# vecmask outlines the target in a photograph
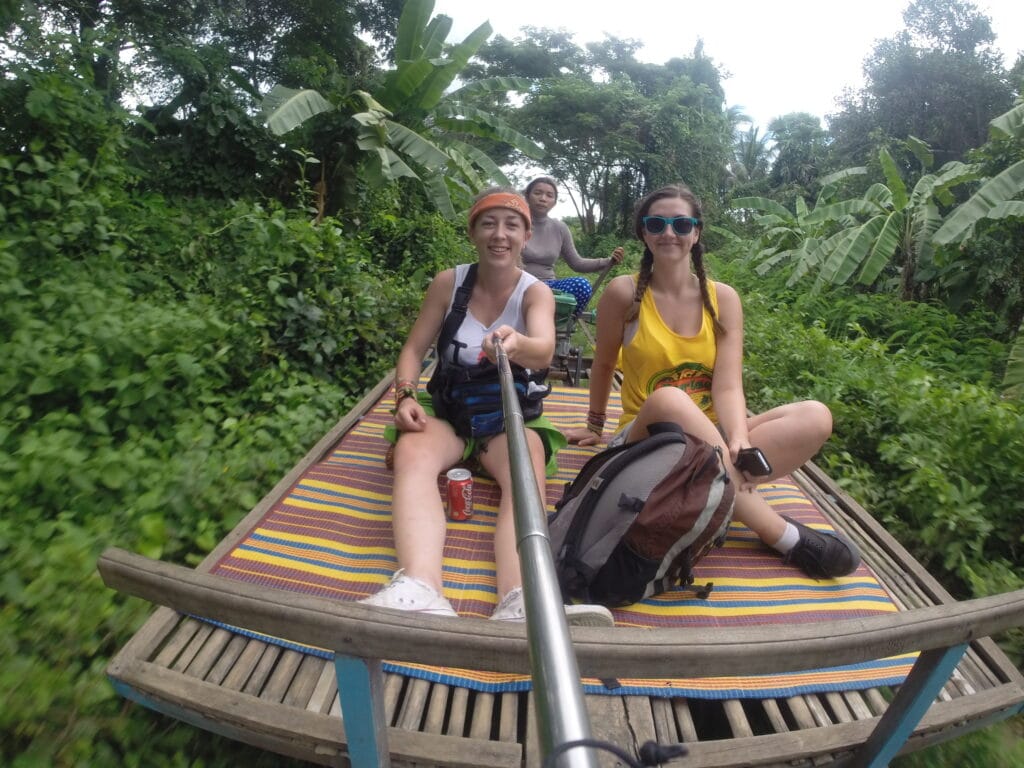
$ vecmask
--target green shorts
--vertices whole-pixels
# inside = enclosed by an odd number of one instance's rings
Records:
[[[547,478],[557,474],[557,452],[567,445],[567,439],[545,416],[541,416],[525,423],[525,427],[534,430],[541,439],[545,453]],[[465,445],[461,461],[478,460],[479,454],[486,450],[486,445],[494,436],[481,438],[464,438]],[[429,393],[417,392],[417,399],[428,415],[436,416]],[[386,439],[393,443],[397,441],[399,434],[393,422],[385,426],[384,435]]]

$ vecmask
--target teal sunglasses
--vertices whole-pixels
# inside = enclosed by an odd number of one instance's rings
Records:
[[[648,233],[654,235],[660,234],[665,231],[666,226],[671,225],[673,232],[677,235],[686,235],[692,232],[694,228],[701,225],[701,220],[693,217],[683,216],[668,218],[660,216],[644,216],[642,219],[643,226]]]

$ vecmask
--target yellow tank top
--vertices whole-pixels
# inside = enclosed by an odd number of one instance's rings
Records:
[[[623,414],[618,424],[620,430],[633,420],[649,394],[660,387],[673,386],[683,389],[713,422],[717,422],[712,401],[711,385],[717,350],[713,321],[708,309],[704,308],[701,327],[697,335],[688,337],[676,334],[663,322],[651,291],[645,291],[637,320],[627,325],[623,346],[620,350],[618,364],[623,373],[621,392]],[[716,284],[709,280],[707,286],[711,305],[718,314]]]

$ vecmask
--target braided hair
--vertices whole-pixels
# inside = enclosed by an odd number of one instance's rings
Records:
[[[634,230],[638,239],[644,243],[644,228],[643,219],[654,203],[663,199],[681,199],[689,203],[696,218],[703,219],[700,202],[691,190],[683,184],[664,186],[651,193],[641,200],[637,207],[634,218]],[[699,236],[697,241],[693,245],[690,252],[692,268],[698,279],[703,306],[711,316],[716,334],[725,331],[711,302],[707,286],[707,276],[704,260],[704,244]],[[653,273],[653,254],[645,242],[632,308],[627,313],[626,322],[631,322],[638,317],[642,299],[647,289]]]

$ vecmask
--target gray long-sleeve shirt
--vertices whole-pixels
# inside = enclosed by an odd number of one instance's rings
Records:
[[[611,258],[585,258],[579,255],[575,247],[571,233],[566,224],[560,220],[544,217],[533,221],[531,238],[525,245],[522,252],[523,267],[525,271],[542,280],[555,280],[554,266],[560,255],[575,272],[584,273],[598,272],[611,264]]]

